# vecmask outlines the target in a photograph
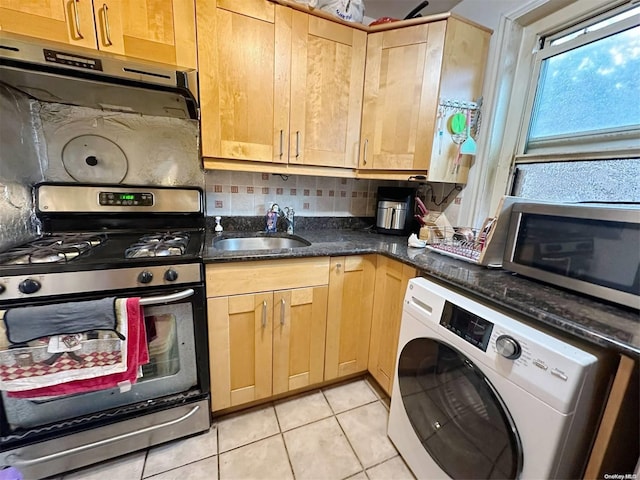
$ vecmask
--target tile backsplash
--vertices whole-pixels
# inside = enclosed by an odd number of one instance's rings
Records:
[[[373,180],[292,175],[282,176],[274,174],[225,171],[208,171],[205,177],[206,193],[206,211],[208,216],[220,215],[224,216],[233,215],[245,216],[264,215],[273,203],[277,203],[280,207],[291,207],[301,216],[375,216],[377,189],[379,185],[398,185],[398,182]]]
[[[460,214],[460,201],[463,194],[463,186],[439,183],[422,183],[387,180],[375,180],[291,175],[283,176],[275,174],[210,170],[205,173],[206,203],[206,216],[264,216],[273,203],[277,203],[280,207],[292,207],[298,216],[309,217],[376,217],[376,199],[378,186],[392,186],[415,187],[428,208],[433,211],[444,211],[452,224],[457,225]]]

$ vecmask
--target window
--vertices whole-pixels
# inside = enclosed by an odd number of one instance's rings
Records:
[[[640,201],[639,182],[640,174],[640,6],[627,4],[558,31],[538,36],[538,49],[534,52],[532,82],[525,108],[523,127],[520,134],[515,161],[516,166],[512,194],[548,200],[587,201]]]

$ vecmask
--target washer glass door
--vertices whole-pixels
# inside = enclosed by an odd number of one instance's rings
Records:
[[[415,432],[425,449],[442,470],[453,479],[517,478],[522,470],[522,446],[513,421],[498,393],[479,369],[463,354],[444,344],[433,339],[417,338],[406,344],[399,357],[398,368],[399,388],[406,413]]]

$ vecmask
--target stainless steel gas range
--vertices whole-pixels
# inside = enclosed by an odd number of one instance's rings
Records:
[[[204,206],[198,152],[197,110],[192,98],[173,78],[173,87],[152,82],[177,74],[146,65],[126,66],[136,78],[81,71],[89,64],[108,68],[112,59],[80,56],[68,66],[72,53],[0,39],[0,95],[3,88],[13,96],[41,94],[15,103],[19,107],[29,103],[32,114],[15,129],[34,128],[37,133],[16,142],[34,142],[42,173],[40,181],[20,186],[31,189],[32,197],[14,210],[15,199],[6,206],[0,200],[0,221],[13,234],[0,240],[0,465],[17,467],[27,479],[46,477],[174,439],[210,429],[210,406],[206,312],[202,252],[204,236]],[[127,368],[127,379],[100,374],[113,366]],[[20,145],[11,143],[0,156],[6,166],[6,151],[20,151]],[[6,170],[0,169],[0,186],[7,185]],[[151,68],[150,82],[140,76],[144,68]],[[114,327],[98,326],[105,314]],[[129,310],[130,300],[139,308],[137,317]],[[131,353],[138,348],[145,353],[138,358]],[[18,171],[24,158],[12,161]],[[33,56],[29,63],[18,57]],[[91,371],[91,380],[80,376]]]

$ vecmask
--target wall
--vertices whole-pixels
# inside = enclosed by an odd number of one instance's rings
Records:
[[[43,146],[38,138],[36,125],[37,117],[31,113],[36,104],[21,93],[0,84],[0,251],[14,245],[22,243],[36,237],[38,232],[38,223],[35,219],[31,194],[31,184],[44,180],[39,160]]]
[[[297,215],[308,217],[374,217],[376,212],[376,198],[378,186],[393,186],[414,187],[429,209],[435,211],[444,210],[451,223],[457,225],[461,206],[455,202],[457,192],[452,184],[421,184],[417,182],[406,182],[307,176],[293,176],[283,177],[274,174],[220,171],[212,170],[205,174],[206,198],[206,211],[208,216],[263,216],[273,203],[277,203],[281,207],[293,207]]]
[[[378,185],[388,184],[393,185],[398,183],[340,178],[292,175],[287,177],[274,174],[220,171],[208,171],[205,177],[207,215],[212,216],[218,215],[227,216],[245,216],[264,215],[273,203],[277,203],[281,207],[292,207],[298,215],[307,216],[375,216],[375,195]]]

